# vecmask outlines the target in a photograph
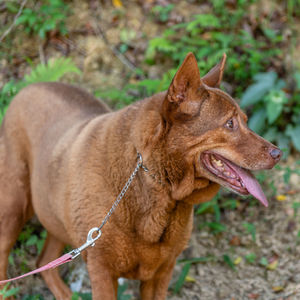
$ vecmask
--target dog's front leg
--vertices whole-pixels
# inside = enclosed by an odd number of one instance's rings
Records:
[[[161,266],[155,274],[152,279],[145,281],[141,281],[140,289],[141,297],[142,300],[162,300],[166,299],[168,287],[169,283],[171,279],[173,270],[175,263],[175,259],[168,262]]]
[[[93,255],[93,249],[90,249],[92,253],[88,253],[87,258],[87,266],[91,284],[92,290],[92,298],[95,300],[117,300],[117,293],[118,285],[117,278],[113,278],[111,272],[102,259],[97,256]]]

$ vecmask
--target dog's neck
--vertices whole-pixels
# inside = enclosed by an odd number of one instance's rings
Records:
[[[193,192],[194,188],[194,171],[193,162],[187,162],[183,152],[175,149],[169,149],[167,144],[169,128],[170,126],[162,117],[163,102],[166,96],[166,92],[162,92],[151,97],[138,102],[120,111],[119,124],[122,127],[123,133],[125,128],[128,132],[125,136],[129,139],[123,142],[132,144],[133,150],[131,156],[135,156],[137,151],[142,154],[144,163],[150,172],[144,175],[148,177],[147,182],[151,188],[155,185],[160,185],[169,193],[174,200],[181,200]],[[124,156],[124,160],[129,159]]]

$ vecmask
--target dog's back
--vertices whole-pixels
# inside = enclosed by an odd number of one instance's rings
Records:
[[[14,99],[7,110],[1,129],[1,138],[13,139],[15,144],[21,144],[22,148],[18,151],[33,151],[37,142],[39,150],[41,147],[41,139],[46,136],[47,138],[46,143],[55,143],[60,136],[75,124],[86,122],[96,116],[109,112],[109,108],[103,103],[94,98],[89,94],[78,88],[68,85],[60,83],[37,83],[29,86],[23,89]],[[47,148],[47,145],[42,146]]]
[[[70,85],[55,82],[51,83],[41,83],[33,84],[23,89],[13,100],[8,109],[2,126],[16,133],[17,128],[28,128],[28,130],[35,126],[39,128],[34,130],[36,135],[41,130],[38,129],[49,129],[59,123],[62,126],[68,126],[67,123],[74,124],[74,120],[87,120],[93,117],[110,111],[108,107],[102,102],[93,97],[85,91]],[[37,136],[35,135],[33,138],[28,136],[29,139],[36,140]]]

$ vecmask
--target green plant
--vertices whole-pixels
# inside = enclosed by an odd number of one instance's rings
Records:
[[[204,227],[208,227],[212,232],[213,234],[217,234],[223,232],[227,230],[226,226],[221,223],[221,209],[229,208],[230,209],[235,209],[237,205],[237,201],[234,199],[225,199],[227,200],[221,202],[220,199],[221,198],[219,194],[217,194],[212,200],[204,203],[200,204],[196,210],[196,215],[200,215],[205,213],[210,212],[214,213],[215,219],[213,222],[205,222],[200,225],[200,229]]]
[[[24,228],[18,237],[16,247],[12,251],[9,256],[9,262],[11,265],[15,265],[15,261],[14,257],[18,257],[19,266],[24,273],[29,271],[26,258],[30,247],[30,251],[34,251],[37,255],[41,253],[47,234],[46,230],[41,230],[40,226],[35,226],[32,224],[27,224]]]
[[[176,262],[180,264],[182,263],[187,264],[187,263],[192,264],[203,263],[213,261],[217,259],[213,256],[207,256],[203,257],[198,257],[186,259],[181,259]]]
[[[26,296],[22,297],[22,300],[44,300],[44,297],[40,295],[24,295]]]
[[[204,263],[217,260],[216,259],[216,257],[212,256],[208,256],[204,257],[199,257],[186,259],[182,259],[177,261],[178,264],[183,264],[183,266],[178,278],[173,288],[172,289],[175,294],[179,292],[184,284],[184,283],[189,271],[192,264],[203,263]]]
[[[92,300],[92,294],[90,293],[79,293],[75,292],[74,294],[73,292],[73,296],[72,294],[71,300]]]
[[[246,229],[247,233],[251,234],[252,238],[252,239],[255,243],[256,239],[256,229],[255,225],[247,222],[244,222],[243,225],[244,228]]]
[[[80,74],[80,71],[75,65],[71,58],[60,57],[58,58],[49,60],[47,64],[40,64],[35,67],[31,72],[29,75],[25,75],[24,80],[28,84],[39,82],[53,81],[57,81],[65,75],[65,74],[70,73],[75,73]]]
[[[126,294],[125,293],[128,288],[128,284],[126,282],[125,284],[119,285],[118,288],[117,300],[130,300],[132,297],[130,295]],[[74,293],[73,294],[71,300],[92,300],[92,294],[90,293],[80,293],[76,292]]]
[[[3,289],[0,290],[0,295],[2,296],[3,300],[12,296],[18,295],[17,294],[19,290],[19,288],[16,288],[8,289],[10,284],[9,283],[5,285]]]
[[[16,25],[23,25],[25,31],[29,34],[33,33],[39,35],[43,40],[46,36],[46,33],[53,30],[58,30],[62,34],[66,34],[67,30],[65,26],[65,21],[67,16],[69,12],[69,6],[65,4],[63,0],[47,0],[45,1],[41,1],[39,2],[31,8],[25,8],[22,13],[20,17],[16,20]]]
[[[250,253],[246,255],[245,254],[245,258],[248,263],[253,264],[256,262],[256,258],[257,258],[255,253]]]
[[[262,257],[259,262],[260,265],[266,267],[267,267],[269,263],[266,257]]]
[[[294,216],[296,217],[298,213],[298,211],[300,208],[300,202],[294,202],[293,204]]]
[[[291,176],[293,174],[298,174],[296,175],[300,176],[300,167],[299,169],[300,164],[300,160],[299,160],[297,161],[296,162],[296,168],[292,168],[289,166],[283,167],[279,165],[278,165],[274,167],[278,170],[283,170],[283,179],[285,184],[288,184]]]
[[[8,106],[12,98],[17,94],[19,90],[25,86],[24,82],[23,81],[17,82],[15,80],[11,80],[5,84],[0,92],[0,124],[6,112]]]
[[[232,269],[235,270],[235,266],[234,263],[228,254],[224,254],[223,257],[224,262]]]
[[[125,293],[128,288],[128,284],[126,283],[122,284],[119,284],[118,289],[117,296],[117,300],[128,300],[132,299],[131,295],[125,294]]]
[[[183,285],[185,281],[187,275],[188,275],[191,265],[191,263],[189,262],[187,263],[185,263],[177,280],[174,287],[173,291],[175,294],[179,292]]]
[[[220,223],[221,213],[220,207],[218,199],[220,198],[219,193],[218,195],[214,197],[211,201],[203,203],[199,207],[196,211],[196,214],[200,215],[201,214],[209,210],[213,211],[215,215],[215,221],[211,222],[205,222],[199,226],[201,227],[199,228],[207,227],[211,230],[213,234],[217,234],[227,230],[226,226]]]
[[[157,17],[159,21],[164,22],[168,21],[169,17],[169,16],[175,5],[173,4],[169,4],[165,6],[157,5],[152,8],[152,13],[153,13],[155,17]]]
[[[281,149],[285,151],[285,157],[289,153],[290,143],[300,152],[300,98],[298,92],[300,88],[299,72],[295,74],[296,87],[288,94],[285,89],[287,85],[283,80],[278,78],[278,75],[274,71],[256,74],[253,78],[254,83],[247,88],[241,99],[241,103],[240,104],[242,108],[252,108],[252,115],[249,120],[249,127],[272,142],[276,142]],[[269,126],[265,126],[267,122]]]

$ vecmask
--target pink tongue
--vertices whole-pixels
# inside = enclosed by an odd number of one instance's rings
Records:
[[[256,198],[266,207],[268,207],[268,202],[266,197],[260,185],[254,176],[249,172],[235,165],[231,164],[230,165],[238,174],[242,180],[244,185],[250,194],[251,194]]]

